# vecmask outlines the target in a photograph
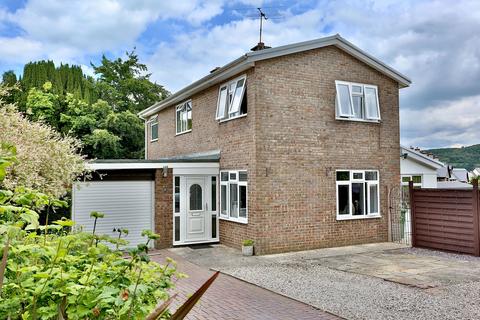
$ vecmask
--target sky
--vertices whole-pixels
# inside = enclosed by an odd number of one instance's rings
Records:
[[[221,66],[249,51],[258,41],[258,21],[255,8],[261,7],[270,18],[264,24],[263,42],[273,47],[317,38],[337,33],[412,79],[412,86],[400,91],[401,144],[428,148],[470,145],[480,143],[480,85],[480,1],[455,0],[429,1],[415,0],[325,1],[188,0],[174,1],[152,0],[0,0],[0,71],[13,70],[20,75],[24,64],[32,60],[51,59],[57,62],[80,64],[86,74],[92,74],[90,63],[98,64],[103,53],[110,58],[116,58],[135,48],[142,62],[147,64],[153,80],[174,92],[205,75],[216,66]]]

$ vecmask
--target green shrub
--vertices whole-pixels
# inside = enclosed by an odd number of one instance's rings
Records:
[[[39,226],[37,210],[46,206],[54,208],[65,206],[64,202],[53,199],[45,194],[24,188],[18,187],[14,191],[0,190],[0,246],[3,257],[0,266],[0,319],[144,319],[160,303],[169,299],[168,289],[173,287],[175,278],[180,278],[184,276],[176,271],[175,264],[171,259],[164,266],[151,261],[147,254],[149,242],[157,238],[157,235],[149,231],[144,233],[146,240],[144,244],[128,251],[127,255],[113,247],[127,243],[120,237],[129,231],[124,230],[115,238],[72,230],[73,222],[66,219],[58,220],[49,225]],[[0,156],[0,188],[7,167],[15,161],[15,149],[10,147],[7,155]],[[103,217],[102,213],[94,212],[92,216],[92,224]],[[164,311],[162,317],[169,317]]]
[[[254,245],[254,241],[250,239],[245,239],[247,240],[243,240],[243,246],[252,246]]]

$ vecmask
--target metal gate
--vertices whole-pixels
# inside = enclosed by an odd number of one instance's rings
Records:
[[[410,245],[411,245],[412,234],[411,219],[411,215],[408,185],[398,185],[388,189],[389,213],[389,241]]]

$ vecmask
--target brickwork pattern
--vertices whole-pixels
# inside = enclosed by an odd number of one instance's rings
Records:
[[[148,145],[148,159],[155,159],[178,155],[215,150],[221,150],[220,166],[222,170],[247,170],[249,174],[248,183],[249,200],[248,205],[248,212],[254,211],[256,206],[255,191],[255,135],[254,127],[255,107],[255,74],[253,68],[247,72],[246,96],[248,100],[248,116],[220,123],[215,119],[219,86],[214,86],[192,97],[192,132],[176,135],[175,126],[175,107],[171,107],[159,112],[158,120],[159,124],[159,140]],[[219,234],[221,242],[239,248],[243,239],[254,237],[255,231],[254,214],[249,217],[249,224],[240,224],[220,219]]]
[[[156,241],[155,246],[157,248],[167,248],[172,246],[173,236],[173,172],[170,168],[167,173],[167,177],[163,177],[163,169],[157,169],[155,173],[155,231],[156,233],[160,234],[160,239]]]
[[[215,115],[219,86],[214,86],[192,97],[193,113],[193,132],[175,136],[175,108],[168,108],[159,113],[159,141],[148,145],[150,159],[217,149],[221,150],[220,169],[248,169],[248,225],[220,220],[220,241],[228,245],[238,247],[243,239],[250,238],[255,240],[257,253],[261,254],[387,241],[387,187],[398,184],[400,171],[398,83],[335,47],[331,46],[258,62],[247,74],[248,116],[219,124],[215,119]],[[339,169],[377,169],[380,175],[381,218],[343,221],[336,221],[336,196],[335,171]],[[377,85],[382,119],[381,123],[369,123],[335,120],[335,79]]]
[[[387,241],[387,196],[386,187],[398,184],[400,171],[398,87],[397,83],[337,48],[327,47],[256,63],[255,71],[260,85],[257,89],[256,122],[257,199],[261,204],[254,213],[259,219],[256,240],[258,254],[375,242]],[[339,169],[378,169],[380,174],[381,202],[381,219],[336,221],[336,195],[335,172]],[[382,119],[381,123],[370,123],[335,120],[335,80],[340,80],[378,85]]]

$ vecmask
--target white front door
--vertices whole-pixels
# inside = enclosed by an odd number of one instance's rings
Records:
[[[209,209],[207,207],[205,177],[187,177],[186,180],[186,218],[186,234],[185,241],[199,241],[207,239],[207,216],[206,211]]]

